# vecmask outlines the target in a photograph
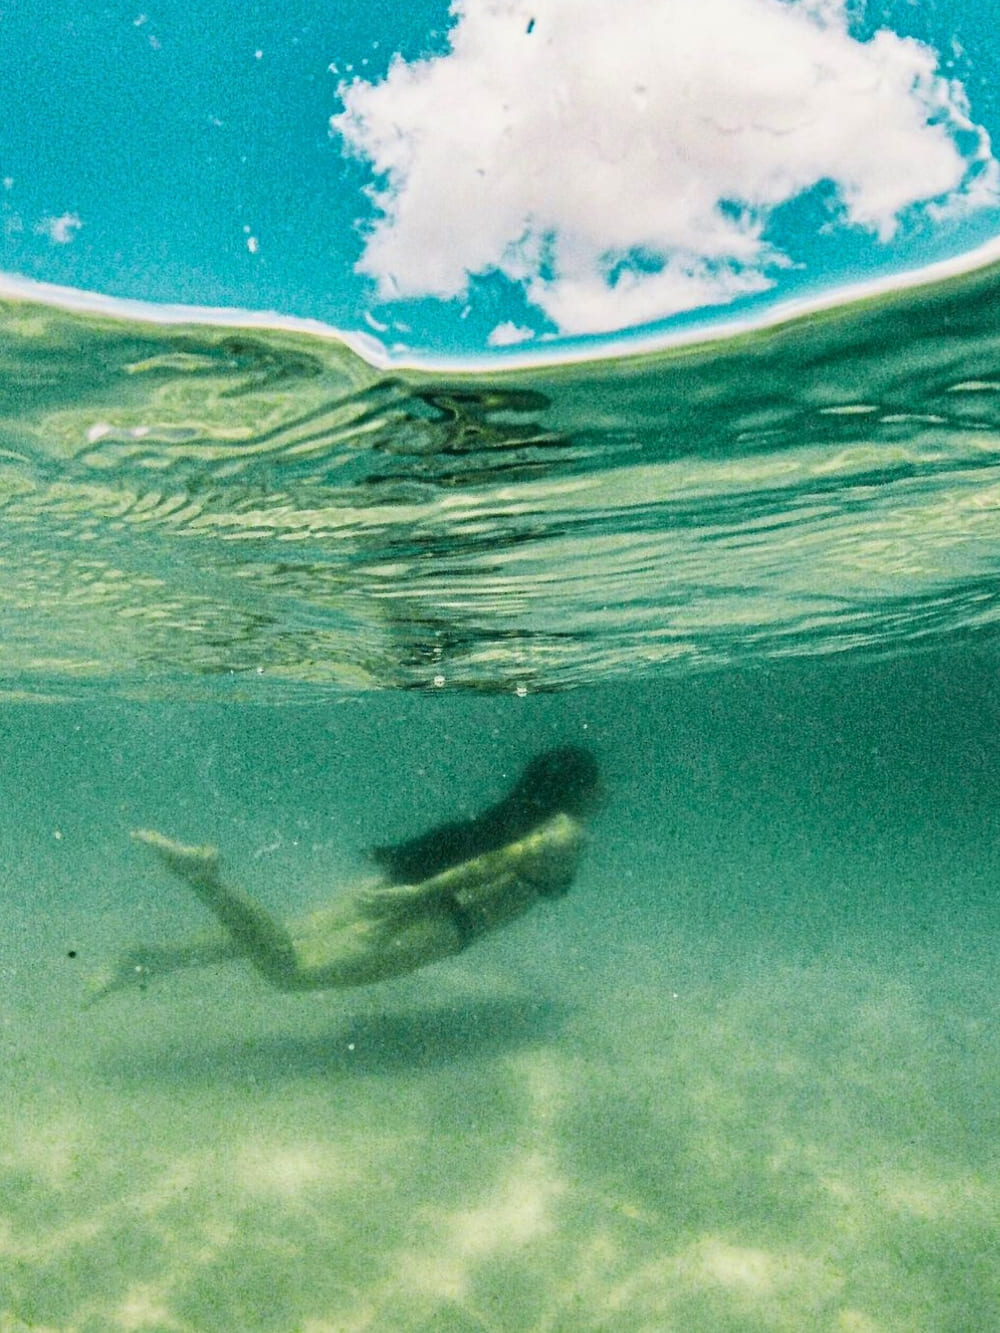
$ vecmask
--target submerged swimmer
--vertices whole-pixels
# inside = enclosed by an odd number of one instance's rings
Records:
[[[473,819],[441,825],[424,835],[399,844],[377,847],[371,855],[385,875],[306,917],[285,924],[223,876],[217,851],[212,847],[186,846],[151,830],[137,830],[132,837],[152,849],[216,917],[223,931],[172,945],[139,946],[129,950],[91,989],[91,1000],[169,972],[245,958],[272,984],[287,991],[367,985],[409,972],[464,950],[479,938],[515,920],[544,898],[559,897],[569,889],[584,842],[583,819],[596,808],[600,792],[596,763],[588,752],[571,746],[545,752],[529,764],[508,796]]]

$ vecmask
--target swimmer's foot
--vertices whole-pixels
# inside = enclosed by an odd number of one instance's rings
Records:
[[[138,951],[133,951],[122,956],[116,964],[106,967],[88,979],[81,1007],[87,1009],[107,996],[120,990],[132,988],[144,989],[148,976],[148,969]]]
[[[167,867],[182,878],[195,885],[213,884],[218,878],[219,856],[217,849],[211,846],[192,846],[177,842],[154,830],[140,829],[132,832],[132,839],[149,847],[157,854]]]

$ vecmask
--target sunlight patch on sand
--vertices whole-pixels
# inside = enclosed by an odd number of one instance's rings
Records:
[[[425,1295],[459,1302],[467,1297],[475,1272],[490,1259],[520,1250],[553,1230],[553,1204],[567,1186],[556,1176],[550,1163],[536,1153],[528,1153],[514,1162],[507,1174],[477,1206],[437,1218],[434,1245],[403,1255],[400,1265],[402,1285]]]
[[[71,1187],[75,1168],[85,1159],[92,1146],[93,1132],[81,1118],[64,1115],[40,1121],[33,1118],[26,1123],[19,1123],[15,1140],[8,1137],[6,1145],[0,1148],[0,1170],[13,1168],[30,1171],[47,1190],[63,1191]]]
[[[607,1296],[605,1309],[648,1320],[659,1318],[673,1322],[687,1316],[698,1320],[689,1326],[708,1329],[711,1312],[727,1322],[736,1319],[752,1320],[761,1327],[795,1333],[816,1317],[825,1315],[843,1281],[826,1263],[792,1251],[776,1252],[734,1245],[720,1236],[706,1236],[672,1255],[636,1271]],[[653,1323],[638,1323],[635,1328],[652,1329]],[[823,1327],[825,1323],[815,1322],[812,1327]]]
[[[186,1333],[188,1326],[176,1320],[171,1314],[160,1289],[154,1284],[136,1284],[127,1291],[125,1298],[113,1315],[114,1326],[126,1333],[139,1333],[143,1330],[154,1330],[158,1333]]]
[[[889,1326],[883,1322],[874,1320],[862,1311],[851,1308],[841,1311],[837,1318],[835,1329],[835,1333],[889,1333]]]
[[[887,1171],[875,1186],[879,1197],[886,1208],[914,1218],[932,1221],[963,1215],[986,1208],[997,1210],[998,1202],[996,1186],[990,1189],[981,1178],[966,1176],[957,1176],[953,1178],[932,1179],[911,1173]]]
[[[272,1143],[259,1136],[239,1146],[234,1155],[233,1176],[235,1185],[250,1195],[273,1196],[287,1205],[318,1189],[345,1189],[363,1179],[363,1173],[356,1163],[349,1162],[346,1152],[339,1145],[317,1141],[305,1141],[290,1143]]]

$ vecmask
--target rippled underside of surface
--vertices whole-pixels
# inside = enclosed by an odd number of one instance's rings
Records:
[[[182,697],[238,691],[243,698],[287,698],[316,688],[451,687],[504,690],[557,688],[643,669],[685,668],[848,649],[892,650],[954,632],[991,630],[1000,614],[1000,269],[992,268],[920,289],[869,300],[713,344],[591,364],[467,375],[377,371],[336,341],[288,330],[138,323],[12,300],[0,305],[0,672],[9,693],[66,694],[100,682],[125,692]]]

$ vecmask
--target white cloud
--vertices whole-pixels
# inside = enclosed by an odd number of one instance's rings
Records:
[[[66,244],[72,242],[75,238],[76,233],[84,224],[78,215],[74,213],[65,213],[59,216],[42,217],[37,224],[35,229],[38,234],[47,236],[54,244]]]
[[[850,36],[841,0],[456,0],[450,53],[408,63],[398,57],[378,84],[358,79],[340,85],[345,110],[330,123],[352,151],[370,160],[380,184],[371,192],[378,211],[358,269],[375,280],[382,299],[466,294],[471,276],[497,270],[522,285],[529,299],[565,332],[609,331],[766,288],[787,258],[763,239],[772,210],[822,182],[833,182],[842,220],[888,242],[911,207],[934,203],[939,215],[997,200],[997,175],[986,133],[972,123],[962,87],[940,76],[934,50],[884,29],[864,44]]]
[[[488,335],[487,342],[489,346],[509,346],[521,343],[534,337],[534,330],[528,327],[517,325],[511,321],[507,321],[495,326]]]

